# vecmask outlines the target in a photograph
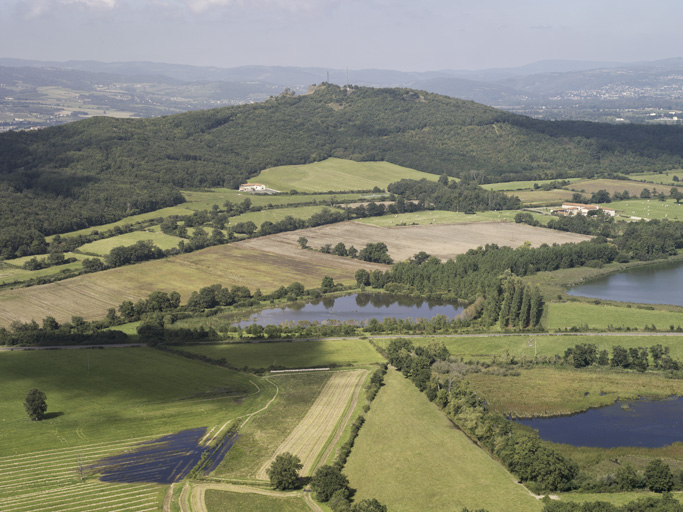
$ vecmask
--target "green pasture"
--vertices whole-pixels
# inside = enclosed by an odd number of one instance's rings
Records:
[[[286,495],[282,497],[269,496],[252,493],[240,493],[209,489],[205,492],[205,501],[206,509],[212,512],[232,512],[237,511],[260,512],[271,512],[276,510],[280,512],[309,512],[311,510],[301,497],[297,496],[287,497]]]
[[[678,176],[679,180],[683,180],[683,170],[679,169],[665,172],[666,173],[645,173],[629,174],[629,179],[664,185],[671,187],[680,185],[682,181],[676,182],[673,179],[674,176]]]
[[[318,206],[307,206],[287,208],[268,209],[256,212],[248,212],[238,216],[230,217],[229,222],[229,226],[233,226],[240,222],[245,222],[252,221],[259,228],[263,222],[269,221],[274,223],[282,220],[288,216],[295,218],[306,220],[315,214],[319,213],[325,208],[336,211],[342,212],[343,210],[333,207],[320,205]]]
[[[179,205],[165,208],[145,213],[128,216],[118,221],[101,225],[89,227],[74,231],[60,234],[61,237],[75,237],[81,235],[86,235],[98,231],[100,232],[109,230],[119,226],[119,227],[145,221],[160,219],[174,215],[188,215],[194,212],[187,208],[187,203]],[[45,237],[48,242],[52,241],[55,235]]]
[[[566,349],[582,343],[595,344],[598,350],[608,350],[611,355],[612,347],[618,345],[625,348],[646,347],[658,344],[670,348],[670,354],[675,359],[683,360],[683,335],[665,336],[629,335],[611,334],[597,335],[557,334],[539,334],[532,333],[524,335],[481,335],[435,338],[426,337],[409,339],[416,346],[424,346],[434,342],[443,343],[453,357],[468,360],[488,361],[495,357],[499,359],[514,358],[519,361],[533,359],[535,349],[538,356],[547,357],[556,355],[563,356]],[[385,348],[389,345],[390,339],[377,339],[373,342]]]
[[[550,331],[567,328],[585,326],[589,329],[606,330],[609,326],[643,330],[646,325],[650,326],[654,324],[659,331],[669,331],[672,324],[676,328],[683,325],[683,308],[668,307],[669,310],[662,309],[662,306],[643,306],[639,307],[628,304],[618,305],[568,301],[570,302],[552,302],[546,305],[546,328]],[[651,307],[655,309],[640,309],[644,307]]]
[[[529,190],[534,190],[534,185],[542,186],[543,185],[559,181],[560,180],[552,180],[518,181],[495,183],[485,184],[481,186],[487,190],[502,191]],[[570,178],[562,181],[576,182],[582,178]]]
[[[80,260],[89,257],[85,255],[78,255],[74,253],[66,253],[65,258],[76,257],[79,261],[62,265],[58,265],[34,271],[27,270],[17,266],[6,264],[3,262],[0,263],[0,284],[20,283],[28,280],[55,276],[65,271],[79,271],[83,268]],[[29,257],[25,257],[10,261],[14,262],[21,261],[30,259],[34,256]],[[48,255],[37,255],[37,259],[44,259]]]
[[[229,419],[259,409],[273,394],[272,389],[257,377],[219,368],[147,348],[122,348],[43,351],[22,351],[0,352],[0,373],[3,383],[0,389],[0,454],[12,455],[58,448],[65,449],[96,443],[112,442],[145,436],[167,434],[190,428],[221,425]],[[23,409],[23,398],[31,388],[38,388],[47,395],[48,419],[38,422],[31,422]]]
[[[467,214],[460,212],[454,212],[437,210],[435,211],[430,210],[392,215],[386,215],[379,217],[374,217],[359,219],[358,222],[383,227],[403,225],[446,224],[455,224],[466,223],[503,221],[514,222],[514,216],[521,212],[517,210],[495,211],[479,212],[475,214]],[[532,213],[533,217],[543,224],[547,224],[551,217],[546,215]]]
[[[618,216],[638,217],[644,219],[664,219],[679,220],[683,219],[683,203],[679,204],[673,199],[666,199],[664,202],[657,199],[641,199],[639,198],[613,202],[606,204],[607,207],[615,209]],[[664,192],[668,194],[668,189]],[[683,184],[680,189],[683,190]]]
[[[596,367],[579,369],[569,368],[537,367],[530,369],[519,369],[520,375],[508,376],[486,372],[468,374],[466,378],[493,409],[501,413],[518,417],[551,416],[576,413],[594,407],[609,405],[619,399],[635,399],[641,397],[665,398],[670,396],[683,394],[683,380],[667,379],[662,372],[640,372]]]
[[[329,340],[262,343],[229,343],[214,345],[204,345],[184,346],[183,350],[217,359],[225,358],[228,363],[236,367],[266,368],[270,366],[281,366],[287,368],[305,368],[319,366],[327,366],[333,364],[340,366],[365,365],[385,361],[366,340],[354,339]]]
[[[257,415],[240,430],[240,438],[230,450],[212,476],[219,479],[253,479],[260,469],[303,418],[320,393],[330,377],[330,371],[274,374],[258,382],[261,389],[267,389],[270,397],[277,390],[277,399],[266,409]]]
[[[78,251],[84,254],[92,254],[102,256],[109,254],[113,248],[121,246],[129,246],[141,241],[147,240],[151,241],[157,246],[163,250],[173,249],[177,247],[182,238],[160,232],[140,231],[135,231],[127,233],[109,238],[98,240],[84,245],[78,248]]]
[[[373,402],[366,421],[357,438],[345,469],[351,487],[357,489],[356,500],[375,497],[393,512],[430,510],[435,512],[483,508],[491,512],[526,511],[540,511],[544,506],[526,491],[502,466],[474,444],[459,430],[454,428],[443,412],[432,403],[409,381],[390,369],[385,378],[385,384]]]
[[[331,158],[324,161],[301,165],[280,166],[263,170],[259,175],[251,179],[251,181],[265,184],[267,187],[284,192],[288,192],[292,189],[303,192],[319,192],[353,190],[367,190],[378,187],[384,191],[390,183],[405,179],[427,179],[431,181],[437,181],[440,176],[419,171],[386,162],[358,162],[335,158]]]

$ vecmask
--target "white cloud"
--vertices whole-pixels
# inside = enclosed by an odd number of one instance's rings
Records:
[[[91,10],[110,10],[115,8],[120,5],[119,0],[27,0],[20,3],[20,8],[27,17],[32,18],[39,17],[57,11],[61,8],[68,7],[73,7]]]
[[[294,12],[312,10],[322,5],[336,3],[336,0],[184,0],[185,4],[195,13],[203,13],[215,9],[234,6],[239,7],[245,7],[254,9],[269,8],[274,8]]]

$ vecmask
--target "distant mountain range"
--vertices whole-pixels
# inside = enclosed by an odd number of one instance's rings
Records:
[[[456,70],[413,72],[374,69],[346,70],[309,67],[247,66],[232,68],[206,67],[148,62],[40,61],[0,58],[0,129],[27,128],[57,124],[95,115],[113,115],[121,117],[151,117],[218,106],[262,101],[287,89],[303,94],[312,84],[327,82],[339,85],[351,84],[372,87],[407,87],[469,100],[542,119],[568,119],[596,121],[679,124],[678,111],[683,109],[683,58],[633,63],[553,60],[538,62],[520,67],[472,71]]]

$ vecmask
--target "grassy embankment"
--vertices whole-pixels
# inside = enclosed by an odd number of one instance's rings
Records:
[[[380,362],[384,360],[366,340],[354,339],[342,339],[340,340],[302,341],[267,343],[231,343],[215,345],[199,345],[181,347],[185,351],[201,354],[216,359],[224,358],[232,365],[239,368],[246,366],[257,368],[266,368],[270,366],[279,366],[287,368],[302,368],[331,365],[344,366],[366,365]]]
[[[435,511],[485,508],[491,512],[504,511],[541,511],[542,504],[526,492],[504,468],[471,442],[462,432],[453,427],[444,414],[408,381],[395,371],[390,371],[385,378],[385,384],[375,400],[357,439],[345,469],[352,487],[357,489],[356,500],[375,497],[394,512],[430,510]]]
[[[408,168],[386,162],[358,162],[335,158],[331,158],[324,161],[303,165],[280,166],[263,170],[258,176],[254,177],[251,181],[265,184],[267,187],[286,192],[293,189],[302,192],[319,192],[351,190],[369,190],[377,187],[383,190],[391,183],[404,179],[427,179],[431,181],[438,181],[439,175],[425,173]]]

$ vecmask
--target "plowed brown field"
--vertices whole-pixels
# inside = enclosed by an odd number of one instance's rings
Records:
[[[406,260],[418,252],[424,251],[443,260],[452,258],[471,249],[491,243],[503,246],[518,247],[528,240],[534,248],[543,244],[578,242],[591,238],[587,236],[508,222],[488,222],[453,224],[440,224],[413,226],[379,227],[357,222],[344,222],[256,239],[249,242],[260,248],[287,253],[301,236],[307,238],[309,246],[317,249],[328,243],[333,246],[342,241],[348,247],[353,245],[359,250],[369,243],[384,242],[388,247],[390,256],[396,261]]]

